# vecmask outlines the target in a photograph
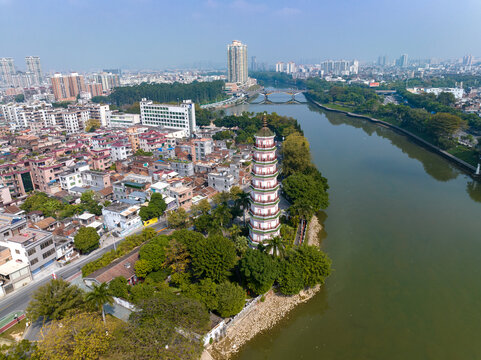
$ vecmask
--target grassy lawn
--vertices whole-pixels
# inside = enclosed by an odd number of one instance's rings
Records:
[[[337,104],[330,103],[328,104],[324,104],[324,106],[325,106],[332,109],[338,110],[351,112],[352,110],[352,108],[345,106]]]
[[[11,328],[0,334],[0,337],[3,338],[10,340],[17,341],[12,335],[13,334],[18,334],[22,335],[25,330],[26,322],[25,318],[17,324],[11,327]]]
[[[458,145],[446,151],[460,159],[474,166],[477,166],[478,161],[479,157],[476,151],[474,150],[461,145]]]

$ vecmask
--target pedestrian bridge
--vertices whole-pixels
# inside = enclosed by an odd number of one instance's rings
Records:
[[[293,89],[282,89],[278,90],[264,90],[258,94],[263,97],[262,101],[258,104],[272,104],[293,103],[304,103],[308,102],[305,99],[301,100],[297,99],[296,96],[304,93],[305,90]],[[280,100],[270,100],[269,96],[274,94],[283,94],[290,95],[290,98],[284,101]]]

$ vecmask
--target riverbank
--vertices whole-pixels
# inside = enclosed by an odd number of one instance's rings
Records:
[[[460,159],[434,145],[414,134],[404,129],[385,121],[363,115],[358,114],[343,110],[330,108],[311,99],[310,97],[306,96],[307,100],[316,106],[324,110],[334,112],[341,113],[347,116],[367,120],[374,123],[391,129],[401,134],[406,136],[418,144],[431,151],[441,156],[455,165],[470,176],[477,179],[481,178],[481,174],[476,174],[477,168]]]
[[[270,329],[283,319],[298,305],[306,302],[313,297],[320,289],[320,284],[315,287],[303,290],[299,294],[291,296],[286,296],[276,292],[272,289],[264,295],[264,301],[258,301],[254,306],[244,317],[228,328],[224,337],[219,341],[208,346],[205,350],[202,356],[202,360],[212,359],[217,360],[222,360],[229,359],[240,350],[240,348],[259,334]],[[323,228],[315,214],[309,223],[306,239],[308,245],[319,246],[319,235]]]
[[[306,302],[314,296],[320,289],[320,284],[312,288],[302,290],[299,294],[291,296],[286,296],[276,293],[271,289],[265,296],[265,300],[258,302],[252,310],[243,318],[239,320],[232,326],[227,331],[225,335],[220,341],[208,346],[204,352],[203,358],[208,358],[208,356],[215,360],[222,360],[229,359],[239,351],[242,346],[259,334],[271,328],[287,316],[290,311],[300,304]]]

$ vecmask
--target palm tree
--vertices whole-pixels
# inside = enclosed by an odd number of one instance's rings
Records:
[[[104,308],[104,303],[113,304],[113,298],[108,289],[107,283],[102,283],[99,285],[93,284],[93,290],[86,295],[86,301],[101,311],[104,323],[106,322]]]
[[[236,200],[237,204],[243,209],[244,227],[246,224],[246,211],[250,204],[250,194],[245,192],[241,192],[243,193],[238,194],[238,198]]]
[[[266,242],[265,249],[267,253],[271,253],[274,256],[284,257],[286,248],[285,247],[285,240],[278,236],[270,238]]]

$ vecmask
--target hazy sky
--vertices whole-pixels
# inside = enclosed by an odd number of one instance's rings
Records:
[[[295,0],[274,0],[268,1],[235,0],[0,0],[0,57],[14,57],[19,70],[25,68],[24,57],[28,55],[40,55],[44,70],[73,70],[82,71],[116,67],[135,69],[162,69],[201,63],[225,64],[227,43],[235,38],[248,44],[249,59],[254,54],[260,62],[293,61],[335,58],[358,59],[362,61],[375,60],[378,55],[387,55],[391,60],[406,52],[410,58],[457,58],[467,54],[481,57],[481,0]]]

